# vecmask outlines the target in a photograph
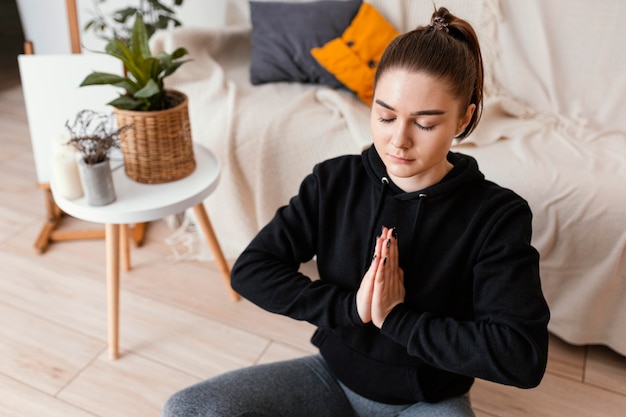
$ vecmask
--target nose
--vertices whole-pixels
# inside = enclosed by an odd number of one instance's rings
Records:
[[[408,123],[404,122],[399,122],[401,123],[396,123],[394,131],[393,131],[390,143],[397,148],[407,148],[411,146],[413,141]]]

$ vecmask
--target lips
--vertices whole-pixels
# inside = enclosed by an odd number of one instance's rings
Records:
[[[405,157],[389,154],[388,155],[394,162],[401,163],[408,163],[412,161],[413,160]]]

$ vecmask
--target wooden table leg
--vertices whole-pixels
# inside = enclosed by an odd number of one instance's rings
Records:
[[[122,269],[125,271],[130,271],[131,267],[130,254],[130,228],[128,224],[122,224],[120,227],[120,249]]]
[[[120,241],[120,225],[116,224],[106,224],[105,228],[106,244],[106,258],[107,264],[106,268],[107,280],[107,300],[108,322],[108,344],[109,356],[113,359],[119,358],[119,303],[120,249],[119,245]]]
[[[200,203],[193,207],[194,212],[209,246],[215,258],[217,265],[228,288],[231,294],[231,297],[236,301],[240,299],[240,295],[233,290],[230,284],[230,269],[227,262],[224,257],[223,253],[213,229],[203,203]]]
[[[147,227],[147,223],[145,222],[141,222],[143,223],[137,223],[132,229],[132,237],[134,242],[137,247],[141,247],[144,243],[145,235]]]

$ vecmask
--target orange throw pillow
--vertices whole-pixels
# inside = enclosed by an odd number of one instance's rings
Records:
[[[340,37],[327,42],[324,46],[312,49],[311,54],[325,69],[331,73],[343,84],[357,95],[364,103],[371,105],[373,94],[373,82],[377,65],[388,43],[400,33],[371,5],[364,2],[350,25]]]

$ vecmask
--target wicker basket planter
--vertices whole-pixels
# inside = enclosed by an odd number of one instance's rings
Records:
[[[120,134],[120,145],[124,160],[125,171],[128,177],[135,181],[142,183],[153,184],[175,181],[190,175],[194,170],[196,165],[194,156],[188,109],[188,98],[184,93],[173,90],[167,90],[168,99],[172,102],[172,107],[165,110],[153,111],[137,111],[114,109],[118,127],[129,125],[131,127]]]

